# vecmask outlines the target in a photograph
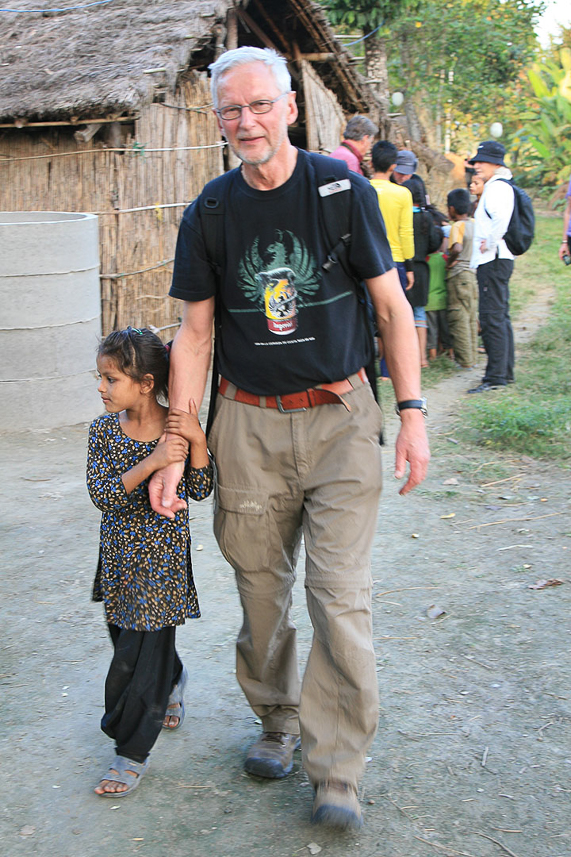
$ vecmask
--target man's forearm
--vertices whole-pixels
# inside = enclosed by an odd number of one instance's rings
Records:
[[[407,304],[402,315],[394,315],[389,324],[380,322],[380,331],[385,349],[385,357],[395,392],[397,401],[419,398],[421,393],[420,372],[420,360],[418,340],[415,331],[412,313]]]
[[[190,398],[195,401],[198,410],[204,396],[210,363],[212,344],[212,324],[207,315],[198,326],[189,322],[186,313],[182,325],[176,335],[171,349],[169,383],[169,407],[188,412]]]
[[[420,360],[418,340],[415,329],[412,310],[403,292],[395,268],[380,277],[367,281],[367,285],[376,310],[378,327],[384,346],[385,357],[398,401],[410,399],[418,399],[420,395]]]

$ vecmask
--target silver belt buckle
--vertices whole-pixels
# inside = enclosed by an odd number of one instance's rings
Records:
[[[304,407],[298,408],[285,409],[282,404],[280,395],[276,395],[276,401],[278,406],[278,410],[282,413],[285,414],[301,412],[304,412],[308,409]]]

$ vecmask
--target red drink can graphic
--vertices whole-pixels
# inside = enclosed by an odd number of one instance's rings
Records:
[[[293,284],[294,272],[288,268],[280,268],[272,271],[262,272],[258,275],[264,286],[264,300],[265,312],[268,328],[273,333],[279,335],[287,335],[297,330],[297,306],[296,301],[297,293]]]

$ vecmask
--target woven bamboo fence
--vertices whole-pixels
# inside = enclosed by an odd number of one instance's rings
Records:
[[[345,124],[345,118],[341,107],[334,93],[325,87],[324,83],[307,61],[303,60],[301,64],[302,69],[303,89],[305,99],[307,148],[312,151],[328,154],[336,148],[339,144]]]
[[[181,303],[168,297],[178,225],[185,206],[198,195],[205,182],[223,172],[223,150],[217,125],[210,108],[210,93],[206,75],[194,72],[163,104],[152,104],[143,109],[135,124],[134,136],[128,136],[119,149],[106,148],[102,143],[76,143],[71,130],[9,131],[0,138],[0,211],[55,211],[89,212],[99,214],[101,265],[102,328],[104,334],[116,328],[150,326],[161,330],[165,339],[171,338],[180,319]]]

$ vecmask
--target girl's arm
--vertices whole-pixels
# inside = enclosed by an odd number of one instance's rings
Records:
[[[121,474],[117,472],[115,464],[111,456],[100,426],[95,422],[90,428],[88,446],[87,473],[87,485],[91,500],[97,508],[103,511],[124,507],[129,503],[129,494],[156,470],[174,461],[184,461],[187,453],[187,443],[181,438],[172,438],[167,442],[160,442],[152,453],[132,468]]]
[[[167,417],[165,429],[167,433],[179,436],[187,441],[190,446],[190,466],[197,469],[201,469],[209,466],[209,461],[206,437],[201,427],[198,417],[198,410],[194,399],[189,399],[189,412],[171,408]]]
[[[176,436],[161,438],[152,452],[136,465],[122,474],[122,480],[126,493],[130,494],[135,488],[147,479],[157,470],[177,462],[185,461],[188,450],[188,445],[184,438]]]
[[[127,506],[129,499],[121,475],[117,473],[100,425],[96,421],[90,426],[88,444],[87,469],[87,486],[90,497],[94,505],[101,511],[106,511]]]

